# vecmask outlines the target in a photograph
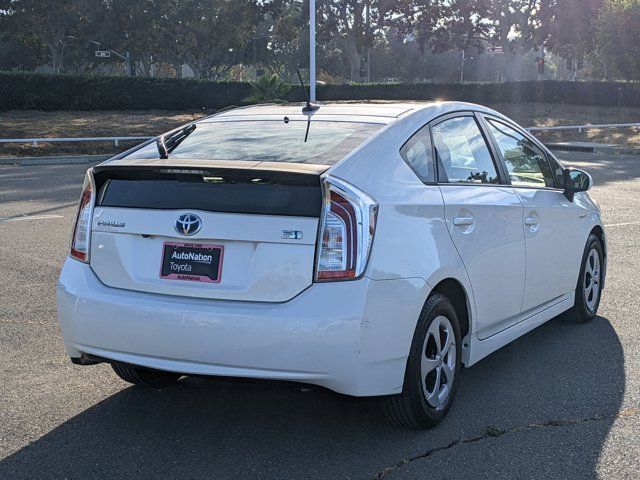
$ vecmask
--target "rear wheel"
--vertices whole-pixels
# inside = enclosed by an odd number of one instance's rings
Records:
[[[178,381],[182,375],[176,373],[142,368],[126,364],[111,364],[112,368],[117,375],[123,380],[132,384],[150,387],[165,387]]]
[[[590,235],[583,256],[581,268],[575,294],[575,306],[564,314],[564,319],[578,323],[586,323],[592,320],[596,316],[600,302],[602,289],[604,258],[602,245],[599,239],[594,235]]]
[[[421,313],[413,340],[407,364],[402,394],[383,398],[383,406],[389,419],[394,423],[412,428],[432,428],[443,420],[450,408],[454,398],[461,365],[461,344],[459,322],[455,311],[449,299],[440,293],[435,293],[428,299]]]

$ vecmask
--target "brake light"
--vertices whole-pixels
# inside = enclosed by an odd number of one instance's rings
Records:
[[[75,259],[89,264],[89,255],[91,231],[91,225],[95,200],[95,191],[92,172],[90,169],[85,177],[82,194],[79,203],[72,239],[70,251],[70,256]]]
[[[325,178],[323,185],[323,192],[324,198],[318,242],[315,281],[353,280],[361,277],[366,267],[375,231],[378,206],[372,198],[348,184],[339,180],[331,178]]]

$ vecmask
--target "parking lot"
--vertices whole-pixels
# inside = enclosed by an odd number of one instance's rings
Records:
[[[188,379],[162,391],[138,390],[119,380],[108,366],[76,367],[65,356],[55,314],[55,283],[67,250],[85,165],[0,167],[0,479],[29,478],[257,478],[261,479],[548,478],[637,478],[640,467],[640,168],[640,157],[562,153],[564,162],[590,171],[597,185],[592,193],[603,209],[609,244],[609,272],[599,317],[588,325],[573,325],[554,320],[463,372],[458,397],[446,421],[435,430],[417,433],[388,425],[373,400],[348,398],[319,389],[283,384]]]

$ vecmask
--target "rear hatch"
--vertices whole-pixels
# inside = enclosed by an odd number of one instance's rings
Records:
[[[161,294],[210,299],[262,302],[285,302],[298,294],[312,284],[317,233],[322,204],[321,175],[328,166],[254,162],[209,162],[204,169],[201,162],[181,161],[170,165],[147,160],[145,165],[105,165],[94,168],[97,196],[92,225],[90,265],[102,282],[111,287]]]

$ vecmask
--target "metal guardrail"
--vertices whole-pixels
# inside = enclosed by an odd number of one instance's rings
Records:
[[[145,141],[154,138],[150,136],[140,136],[126,137],[120,136],[118,137],[86,137],[82,138],[78,137],[64,138],[38,138],[16,139],[0,139],[0,144],[15,143],[29,143],[36,147],[40,143],[91,142],[113,142],[117,148],[120,142],[139,141]],[[625,124],[602,124],[574,126],[536,127],[526,128],[530,133],[538,132],[576,130],[581,134],[584,130],[595,129],[639,128],[640,128],[640,123],[629,123]]]
[[[596,124],[592,125],[570,126],[542,127],[535,127],[527,128],[528,131],[532,133],[535,132],[554,131],[577,130],[582,134],[583,130],[598,129],[606,129],[629,128],[640,128],[640,123],[629,123],[627,124]]]
[[[78,137],[64,138],[39,138],[17,139],[0,139],[0,144],[15,143],[29,143],[36,147],[37,147],[38,143],[62,143],[69,142],[67,143],[76,142],[114,142],[115,146],[118,147],[120,142],[136,141],[147,141],[155,137],[151,137],[136,136],[134,137],[86,137],[82,138]]]

